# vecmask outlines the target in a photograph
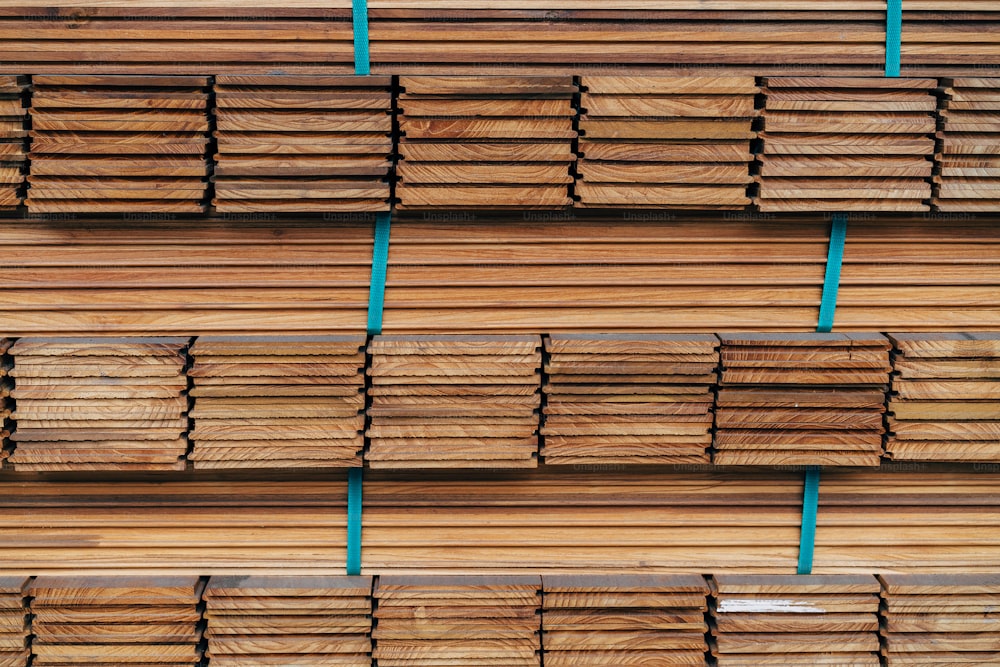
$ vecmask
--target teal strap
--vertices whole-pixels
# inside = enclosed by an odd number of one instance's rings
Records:
[[[346,571],[348,575],[359,575],[361,571],[362,518],[363,482],[363,468],[349,468],[348,473],[348,511]]]
[[[367,330],[369,334],[380,334],[382,330],[384,301],[386,282],[391,223],[391,212],[378,213],[376,218],[369,300],[368,319]]]
[[[827,333],[831,331],[833,327],[838,295],[845,244],[848,216],[842,213],[833,215],[827,263],[818,321],[817,332]]]
[[[886,27],[885,68],[885,77],[899,77],[901,65],[901,42],[902,20],[902,0],[887,0]]]
[[[806,470],[804,485],[801,530],[797,574],[811,574],[813,565],[820,481],[820,466],[811,466]]]
[[[369,26],[367,0],[353,0],[352,8],[355,63],[355,74],[360,75],[370,75],[370,59]]]

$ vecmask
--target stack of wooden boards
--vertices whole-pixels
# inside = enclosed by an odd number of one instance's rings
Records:
[[[660,665],[700,667],[705,664],[707,626],[704,618],[708,588],[705,579],[696,575],[623,575],[543,575],[542,635],[543,661],[549,667],[603,667],[609,665]]]
[[[27,153],[26,138],[28,134],[25,123],[27,111],[22,104],[22,96],[27,84],[26,78],[20,76],[0,75],[0,211],[15,210],[23,200],[24,168],[26,164]]]
[[[30,578],[23,576],[0,576],[0,664],[4,667],[28,667],[30,652],[28,646],[30,627],[26,598]]]
[[[391,166],[389,159],[392,152],[391,77],[242,76],[219,75],[215,84],[217,143],[214,204],[217,211],[229,213],[282,212],[380,211],[389,209],[390,186],[387,180]]]
[[[955,665],[989,665],[995,662],[1000,645],[1000,614],[997,610],[1000,599],[1000,579],[995,575],[913,575],[881,574],[885,641],[883,651],[887,667],[949,667]]]
[[[366,458],[372,468],[524,468],[537,466],[538,424],[541,377],[541,340],[539,336],[420,335],[416,336],[375,336],[369,346],[371,365],[369,448]]]
[[[13,343],[12,339],[0,338],[0,469],[4,466],[4,462],[11,453],[12,444],[10,440],[13,425],[10,419],[14,405],[11,399],[11,393],[13,386],[8,376],[14,360],[7,353]]]
[[[927,211],[931,192],[934,144],[936,98],[932,95],[938,83],[932,79],[871,78],[769,77],[764,82],[765,103],[762,162],[758,205],[763,212],[846,211]]]
[[[404,76],[400,78],[399,117],[401,163],[398,167],[399,182],[396,189],[400,209],[558,209],[569,205],[570,164],[574,162],[573,141],[578,136],[573,124],[576,113],[571,102],[578,89],[570,76],[533,77],[515,76]]]
[[[258,667],[292,665],[297,667],[328,665],[342,667],[371,667],[372,579],[366,576],[211,576],[204,592],[207,646],[206,655],[215,667]]]
[[[752,77],[668,77],[589,75],[582,77],[582,92],[578,171],[581,178],[574,188],[579,206],[592,207],[720,209],[742,209],[751,203],[746,190],[750,182],[751,140],[757,137],[751,126],[756,115],[755,94],[759,91]]]
[[[541,430],[545,442],[541,452],[546,464],[661,464],[708,463],[712,436],[714,394],[711,388],[717,381],[719,338],[710,334],[551,334],[543,339],[547,355],[544,420]]]
[[[712,611],[713,631],[712,651],[719,667],[807,667],[827,665],[833,667],[879,667],[879,581],[872,575],[842,576],[793,575],[789,576],[716,575],[712,580],[714,603]]]
[[[890,370],[889,341],[881,334],[721,334],[721,378],[716,411],[717,434],[714,461],[720,465],[817,465],[878,466],[882,448],[884,400]]]
[[[891,333],[889,337],[895,347],[888,424],[887,455],[897,460],[946,461],[1000,461],[1000,335],[984,333],[949,334],[945,333],[911,334]]]
[[[17,447],[10,460],[19,471],[77,470],[184,470],[183,458],[187,450],[188,410],[186,364],[187,338],[106,338],[21,338],[9,349],[16,362],[10,374],[14,378],[17,430],[12,437]]]
[[[940,165],[939,172],[934,179],[937,185],[933,204],[941,211],[1000,211],[1000,92],[1000,79],[980,78],[957,78],[946,82],[944,108],[940,111],[943,121],[939,134],[940,147],[936,158]]]
[[[198,608],[205,582],[197,576],[161,575],[141,577],[40,576],[30,584],[33,620],[32,664],[47,667],[70,667],[120,665],[156,665],[160,667],[194,667],[200,664],[201,614]]]
[[[196,468],[304,468],[360,466],[364,431],[365,336],[239,337],[201,336],[191,348],[194,405],[190,415],[194,418],[192,459]]]
[[[422,667],[431,665],[537,667],[540,663],[539,639],[540,619],[538,612],[542,605],[541,578],[536,575],[510,576],[416,576],[394,575],[380,577],[374,589],[376,619],[374,657],[380,667]]]
[[[208,171],[206,151],[209,140],[208,96],[209,77],[199,76],[42,75],[33,77],[30,186],[26,203],[30,211],[38,213],[204,213]]]

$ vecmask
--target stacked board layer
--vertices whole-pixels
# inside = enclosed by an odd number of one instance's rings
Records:
[[[896,460],[947,461],[1000,461],[1000,404],[1000,336],[993,334],[893,334],[889,335],[895,347],[888,425],[887,455]]]
[[[676,78],[586,75],[582,79],[581,114],[578,170],[581,178],[575,187],[576,199],[584,207],[677,208],[724,210],[745,208],[750,202],[747,192],[750,178],[750,143],[756,136],[751,124],[756,114],[754,97],[758,90],[752,77],[702,77]]]
[[[543,339],[547,356],[544,417],[541,433],[544,437],[543,456],[547,464],[659,464],[708,463],[714,398],[710,387],[717,381],[718,339],[712,335],[624,335],[552,334]]]
[[[885,619],[883,653],[887,667],[946,667],[952,665],[987,665],[995,661],[1000,641],[1000,619],[996,613],[1000,584],[996,575],[924,575],[884,574],[879,577],[882,582],[883,612]]]
[[[578,89],[571,77],[404,76],[400,78],[400,133],[397,195],[400,209],[558,209],[569,205],[570,164],[576,160],[572,145],[577,136],[572,100]]]
[[[369,447],[366,458],[372,468],[467,468],[472,467],[527,468],[537,466],[538,424],[541,377],[541,340],[539,336],[376,336],[369,345],[371,364]]]
[[[936,100],[932,92],[938,83],[931,79],[897,79],[798,77],[770,77],[765,80],[763,91],[766,96],[758,205],[763,212],[848,211],[928,211],[933,163]]]
[[[721,334],[721,361],[722,367],[716,419],[717,428],[714,461],[722,465],[878,465],[882,448],[884,398],[889,372],[889,342],[880,334]]]
[[[361,336],[263,337],[228,337],[200,336],[191,348],[194,405],[190,415],[194,418],[192,459],[196,468],[310,468],[360,466],[363,447],[365,339]]]
[[[221,76],[216,78],[215,92],[218,153],[214,181],[216,211],[229,213],[276,212],[380,211],[389,209],[392,130],[391,77]]]
[[[29,579],[23,576],[1,576],[0,581],[0,665],[7,667],[27,667],[29,663],[29,645],[30,623],[26,598]]]
[[[183,470],[187,450],[188,410],[186,364],[187,338],[27,338],[18,340],[10,350],[16,361],[10,373],[16,383],[12,395],[18,404],[14,416],[19,425],[12,438],[17,446],[9,461],[20,471],[82,470]]]
[[[712,611],[714,643],[711,649],[719,667],[809,667],[819,665],[861,667],[879,667],[879,583],[872,575],[842,576],[762,576],[718,575],[713,578],[714,607]]]
[[[10,438],[12,430],[12,423],[10,419],[14,406],[11,396],[13,385],[9,375],[13,361],[7,353],[14,341],[4,338],[0,338],[0,469],[2,469],[4,462],[9,456],[13,447]]]
[[[508,576],[414,577],[396,575],[380,577],[374,589],[376,619],[374,657],[380,667],[422,667],[426,665],[460,665],[464,667],[506,665],[513,667],[536,667],[541,664],[538,637],[540,632],[541,578],[537,575]]]
[[[50,667],[69,667],[117,665],[156,665],[160,667],[196,667],[201,660],[199,619],[201,614],[198,608],[205,582],[198,577],[158,575],[146,577],[39,576],[31,584],[33,624],[32,664]]]
[[[934,203],[940,211],[1000,211],[1000,123],[997,119],[1000,112],[1000,79],[978,78],[955,78],[944,88],[945,108],[940,112],[943,122],[939,133],[940,147],[936,158],[940,165],[940,173],[935,176],[936,188]]]
[[[545,665],[549,667],[601,667],[614,664],[667,665],[674,667],[700,667],[705,664],[707,626],[705,622],[707,583],[702,577],[695,575],[656,576],[649,575],[552,575],[543,577],[542,638]]]
[[[215,667],[244,667],[328,665],[342,667],[371,667],[372,579],[366,576],[212,576],[204,590],[207,646],[206,655]]]
[[[0,211],[14,210],[23,200],[23,189],[27,152],[26,138],[28,133],[25,123],[27,112],[22,103],[23,92],[27,85],[25,77],[5,75],[0,75]]]
[[[45,75],[33,77],[31,116],[32,120],[28,206],[33,213],[203,213],[206,209],[208,166],[206,153],[209,141],[208,76],[179,76]]]

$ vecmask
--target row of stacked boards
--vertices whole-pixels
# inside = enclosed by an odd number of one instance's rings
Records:
[[[154,664],[172,667],[210,665],[320,665],[401,667],[434,665],[587,667],[614,664],[739,667],[837,665],[860,667],[973,664],[989,664],[1000,636],[995,610],[1000,589],[995,575],[836,575],[832,576],[674,575],[368,576],[164,576],[124,577],[50,576],[0,578],[1,659],[10,667],[124,664]]]
[[[353,467],[514,469],[548,465],[680,464],[878,466],[881,461],[1000,462],[996,436],[1000,421],[1000,333],[812,334],[553,334],[542,336],[440,335],[436,336],[320,336],[157,338],[25,338],[3,342],[0,395],[6,405],[3,458],[17,471],[184,470],[189,463],[196,469]]]
[[[601,75],[565,76],[246,76],[37,75],[0,77],[0,210],[24,209],[30,214],[378,212],[394,206],[402,210],[480,209],[499,210],[593,208],[807,211],[965,212],[1000,211],[1000,79],[701,76],[675,77]]]

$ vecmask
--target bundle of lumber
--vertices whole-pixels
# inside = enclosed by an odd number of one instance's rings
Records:
[[[26,591],[30,580],[24,576],[0,576],[0,665],[7,667],[27,667],[29,663],[29,654],[28,643],[30,631],[30,624],[26,602]]]
[[[997,35],[1000,24],[1000,6],[989,0],[944,0],[937,2],[926,0],[909,0],[902,5],[901,53],[902,72],[907,76],[936,75],[1000,76],[1000,57]]]
[[[31,107],[31,164],[27,205],[33,213],[204,213],[208,171],[206,151],[209,140],[208,97],[208,76],[181,76],[47,75],[34,77]]]
[[[944,90],[945,100],[941,114],[943,121],[939,134],[940,142],[936,158],[940,166],[934,180],[937,185],[933,202],[939,210],[949,212],[982,211],[995,212],[1000,210],[1000,122],[997,118],[1000,111],[1000,79],[982,78],[958,78],[949,81]]]
[[[371,443],[366,458],[372,468],[524,468],[537,466],[538,432],[538,409],[540,405],[541,338],[537,336],[418,335],[414,336],[376,336],[369,345],[371,382],[368,437]]]
[[[33,625],[32,664],[59,667],[154,664],[160,667],[193,667],[200,664],[201,616],[198,606],[205,582],[196,576],[161,575],[140,577],[92,576],[40,576],[31,583]]]
[[[574,188],[578,206],[597,207],[720,209],[742,209],[751,203],[746,190],[750,182],[751,140],[757,137],[751,126],[755,115],[755,94],[759,91],[752,77],[670,77],[586,75],[582,79],[580,131],[578,172],[581,178]]]
[[[574,127],[575,112],[572,101],[578,89],[570,76],[531,77],[459,76],[401,76],[399,103],[400,155],[396,193],[400,209],[558,209],[569,205],[570,164],[576,159],[572,149],[577,133]]]
[[[837,211],[928,211],[933,163],[936,99],[933,94],[937,83],[934,79],[787,77],[766,77],[763,90],[766,95],[758,204],[763,212]]]
[[[207,647],[205,654],[216,667],[244,667],[330,665],[341,667],[371,667],[372,579],[366,576],[235,576],[217,575],[211,577],[204,591]]]
[[[217,159],[214,178],[216,211],[228,213],[366,211],[388,210],[390,191],[388,179],[392,149],[391,77],[245,76],[219,75],[215,82]]]
[[[719,340],[712,334],[551,334],[543,339],[547,355],[544,414],[542,455],[547,464],[655,464],[708,463],[714,398],[711,387],[717,382]]]
[[[537,667],[540,663],[539,646],[541,596],[541,578],[537,576],[416,576],[393,575],[379,577],[375,585],[376,618],[374,657],[380,667],[420,667],[429,665]]]
[[[889,573],[881,575],[884,623],[883,631],[885,664],[891,667],[974,665],[988,665],[995,662],[1000,641],[1000,615],[997,611],[1000,581],[996,575],[913,575]]]
[[[187,338],[21,338],[10,349],[15,364],[10,373],[16,383],[12,395],[18,403],[14,414],[18,427],[12,438],[17,446],[9,461],[20,471],[77,470],[183,470],[188,422],[187,378],[185,374]]]
[[[242,337],[201,336],[191,347],[194,404],[190,415],[194,418],[192,459],[196,468],[302,468],[360,466],[363,448],[365,336],[350,336]]]
[[[13,425],[10,419],[14,405],[11,396],[13,385],[8,376],[13,363],[8,351],[13,343],[12,339],[0,338],[0,470],[5,465],[4,461],[9,457],[12,447],[10,439]]]
[[[884,401],[890,372],[889,341],[881,334],[721,334],[721,373],[716,412],[717,425],[715,462],[722,465],[815,465],[878,466],[882,448]]]
[[[713,629],[712,651],[719,667],[810,667],[816,665],[863,667],[879,667],[879,581],[872,575],[842,576],[793,575],[789,576],[745,576],[728,574],[713,577],[712,584],[714,598],[712,611]]]
[[[26,165],[27,151],[26,138],[28,134],[25,123],[27,111],[22,104],[22,96],[28,82],[25,77],[6,75],[0,75],[0,211],[14,210],[23,202],[24,169]]]
[[[894,333],[889,336],[894,345],[892,388],[889,404],[887,455],[897,460],[966,461],[1000,461],[1000,404],[1000,335],[984,333],[942,334],[910,334]]]
[[[543,577],[542,633],[543,661],[549,667],[602,667],[606,665],[662,665],[699,667],[705,664],[707,626],[704,618],[708,588],[705,579],[696,575],[624,575],[547,575]]]

